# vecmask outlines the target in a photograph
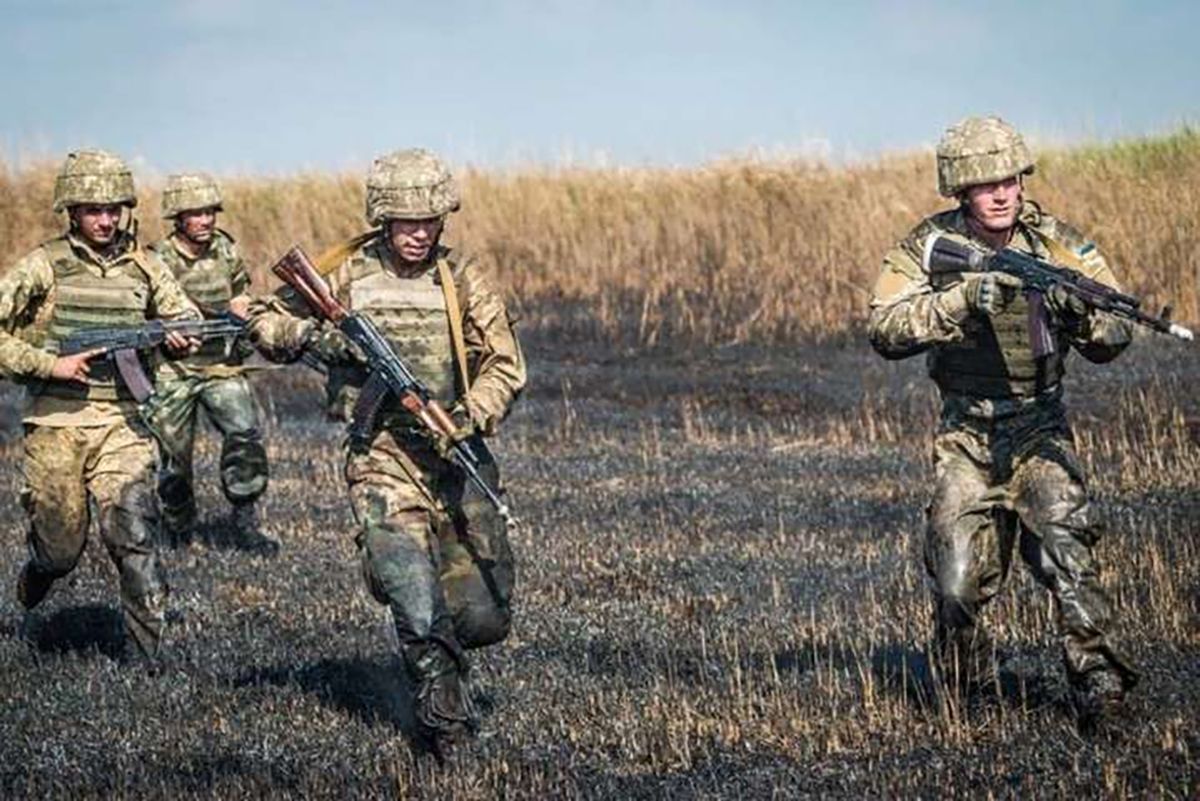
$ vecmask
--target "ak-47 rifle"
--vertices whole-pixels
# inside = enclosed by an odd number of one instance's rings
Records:
[[[58,354],[64,356],[95,350],[102,351],[96,356],[102,356],[114,362],[118,372],[129,391],[139,403],[148,400],[154,392],[154,385],[146,374],[139,353],[162,346],[170,332],[204,341],[221,338],[230,339],[243,334],[244,322],[231,315],[208,320],[148,321],[144,326],[85,329],[70,335],[59,343]]]
[[[1054,353],[1055,345],[1047,327],[1044,304],[1046,296],[1056,288],[1081,301],[1088,307],[1186,341],[1192,341],[1195,337],[1191,330],[1170,320],[1171,308],[1166,306],[1158,317],[1141,311],[1141,300],[1090,278],[1075,270],[1046,262],[1032,256],[1007,248],[997,251],[988,251],[941,236],[930,238],[925,247],[924,266],[930,275],[991,271],[1002,272],[1019,278],[1030,301],[1030,334],[1034,356],[1039,357]]]
[[[373,413],[387,394],[394,395],[403,407],[432,434],[448,438],[452,443],[450,459],[482,493],[506,522],[512,523],[511,511],[496,490],[482,476],[479,469],[482,463],[472,443],[452,436],[458,427],[451,416],[431,395],[427,387],[418,379],[369,318],[348,309],[335,298],[326,282],[301,248],[293,247],[272,267],[272,271],[299,294],[320,317],[331,322],[363,352],[370,373],[355,413],[355,427],[369,427]],[[486,448],[480,441],[477,447]]]

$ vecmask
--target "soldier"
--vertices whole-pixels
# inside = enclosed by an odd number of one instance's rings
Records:
[[[995,681],[992,647],[979,619],[981,608],[997,594],[1007,574],[1014,544],[1037,579],[1052,593],[1067,673],[1081,722],[1094,721],[1121,702],[1138,674],[1113,645],[1114,611],[1099,581],[1099,567],[1092,549],[1100,535],[1091,520],[1083,476],[1063,406],[1064,357],[1070,347],[1097,364],[1116,358],[1131,341],[1130,325],[1091,308],[1059,290],[1043,298],[1022,293],[1019,279],[995,272],[932,277],[923,267],[923,248],[938,234],[996,249],[1011,248],[1071,267],[1115,288],[1113,270],[1091,241],[1023,196],[1023,178],[1034,172],[1034,161],[1021,136],[999,117],[967,118],[947,131],[936,151],[939,193],[958,202],[957,207],[928,217],[885,256],[871,303],[869,334],[873,347],[888,360],[926,353],[928,368],[942,398],[941,424],[934,442],[935,489],[929,509],[925,559],[935,596],[935,645],[942,671],[951,685],[969,691]],[[1056,345],[1053,353],[1035,358],[1030,335],[1030,314],[1048,327]]]
[[[163,362],[158,373],[159,400],[153,421],[162,447],[163,465],[158,482],[166,532],[176,542],[183,539],[196,520],[192,465],[198,412],[202,407],[223,437],[219,474],[223,491],[233,508],[233,525],[246,544],[270,551],[278,545],[258,532],[255,503],[268,484],[268,466],[254,398],[241,366],[245,353],[239,342],[213,340],[188,359]],[[204,174],[170,175],[162,193],[162,216],[173,223],[172,233],[151,247],[172,272],[194,303],[209,317],[230,314],[244,319],[249,305],[249,276],[233,237],[215,225],[223,200],[215,180]]]
[[[467,663],[463,651],[504,640],[509,628],[513,562],[504,522],[445,457],[451,442],[434,440],[394,399],[381,408],[370,431],[347,442],[345,475],[359,532],[357,538],[366,583],[374,598],[391,608],[403,660],[415,691],[416,713],[421,735],[438,751],[476,730],[477,719],[467,688]],[[349,254],[329,277],[332,291],[347,307],[367,314],[459,424],[457,439],[472,438],[484,454],[479,437],[493,435],[525,383],[525,363],[500,293],[477,262],[439,243],[446,216],[460,207],[451,174],[431,152],[406,149],[375,160],[366,179],[366,217],[376,229],[346,245]],[[289,361],[308,348],[329,364],[327,396],[332,416],[348,420],[367,374],[355,347],[336,329],[312,321],[304,301],[289,292],[252,305],[251,322],[255,343],[271,358]],[[489,460],[483,472],[496,487],[496,466]]]
[[[135,402],[108,362],[89,363],[97,351],[56,357],[57,342],[83,328],[141,324],[154,317],[199,319],[199,314],[164,264],[137,245],[130,210],[137,204],[131,172],[118,157],[103,151],[83,150],[69,154],[55,182],[53,208],[68,213],[69,231],[44,243],[14,265],[0,280],[0,371],[27,384],[32,403],[23,418],[25,425],[22,504],[29,518],[29,559],[20,574],[16,593],[25,610],[32,609],[45,597],[55,580],[73,570],[84,548],[89,524],[89,495],[97,509],[100,535],[118,569],[126,631],[137,648],[126,648],[127,655],[153,664],[159,653],[167,589],[153,549],[160,517],[154,486],[157,455],[153,439],[139,418]],[[199,343],[171,333],[166,347],[183,356]]]

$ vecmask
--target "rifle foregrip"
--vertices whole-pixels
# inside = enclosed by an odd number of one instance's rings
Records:
[[[428,411],[430,417],[442,433],[450,434],[456,430],[457,426],[452,418],[449,414],[442,406],[432,400],[425,407]]]

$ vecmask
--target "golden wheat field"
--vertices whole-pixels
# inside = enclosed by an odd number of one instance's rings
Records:
[[[697,169],[540,169],[463,173],[464,206],[450,236],[491,263],[520,313],[531,384],[493,445],[519,516],[517,621],[506,643],[473,656],[475,697],[484,714],[481,737],[442,766],[411,744],[412,717],[382,610],[363,589],[341,477],[340,430],[323,420],[317,378],[298,367],[256,375],[272,466],[263,528],[284,545],[275,557],[245,549],[233,535],[216,480],[217,438],[200,439],[197,469],[203,524],[193,541],[162,551],[172,585],[171,672],[151,678],[122,667],[114,569],[93,540],[79,569],[32,614],[23,616],[10,589],[24,555],[17,390],[0,397],[0,555],[0,671],[0,796],[15,798],[910,798],[1196,798],[1200,788],[1200,357],[1196,346],[1147,335],[1109,366],[1071,360],[1067,398],[1103,537],[1097,549],[1122,622],[1120,638],[1145,673],[1125,716],[1098,734],[1080,734],[1070,711],[1048,597],[1020,564],[988,614],[1002,668],[994,691],[965,704],[939,692],[926,652],[931,609],[920,557],[937,401],[920,359],[885,363],[865,343],[866,300],[882,252],[922,215],[938,207],[929,153],[847,167],[732,160]],[[1200,323],[1200,136],[1185,130],[1172,137],[1050,152],[1027,187],[1032,198],[1096,236],[1130,289],[1191,324]],[[360,175],[226,179],[226,225],[238,238],[266,289],[266,265],[294,241],[315,252],[361,229]],[[49,209],[53,164],[0,171],[0,259],[7,263],[59,228]],[[154,186],[147,181],[139,209],[145,235],[159,231]]]

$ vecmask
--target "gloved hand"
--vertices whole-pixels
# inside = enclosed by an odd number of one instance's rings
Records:
[[[477,429],[464,407],[457,404],[448,411],[455,424],[455,429],[448,434],[437,434],[434,444],[436,451],[440,457],[448,461],[452,459],[453,451],[456,444],[469,438],[475,434]]]
[[[1023,286],[1023,282],[1017,277],[1001,272],[968,273],[963,281],[944,292],[946,307],[955,318],[961,321],[972,313],[982,314],[990,316],[999,314],[1012,302]]]
[[[1090,306],[1080,298],[1066,290],[1061,285],[1054,285],[1046,295],[1047,306],[1068,327],[1074,326],[1086,320],[1090,315],[1092,310]]]
[[[365,363],[366,359],[360,348],[349,339],[339,329],[316,327],[310,333],[306,342],[306,348],[327,364],[336,365],[352,365]]]

